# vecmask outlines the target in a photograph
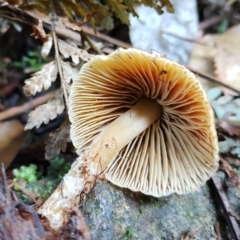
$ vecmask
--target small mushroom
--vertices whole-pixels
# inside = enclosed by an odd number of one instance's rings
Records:
[[[218,146],[212,109],[200,84],[194,75],[184,67],[161,56],[157,56],[134,49],[124,50],[120,49],[107,56],[98,56],[84,65],[71,87],[69,116],[71,121],[71,138],[78,154],[84,153],[83,161],[94,162],[97,167],[96,173],[104,171],[105,177],[116,185],[157,197],[164,196],[175,192],[181,194],[194,190],[201,185],[213,175],[218,166]]]
[[[218,166],[218,149],[217,140],[212,109],[200,84],[193,74],[184,67],[155,54],[150,54],[134,49],[125,50],[121,49],[107,56],[97,56],[84,65],[71,87],[69,103],[69,115],[71,122],[71,138],[79,156],[72,165],[70,170],[64,177],[62,182],[53,193],[37,211],[48,219],[51,227],[56,230],[66,224],[73,209],[93,187],[97,178],[101,175],[105,177],[116,185],[157,197],[164,196],[175,192],[180,194],[193,191],[213,175]]]

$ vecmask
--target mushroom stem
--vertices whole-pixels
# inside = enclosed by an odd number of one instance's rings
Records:
[[[114,157],[116,157],[120,150],[124,147],[138,135],[150,126],[160,116],[162,109],[160,105],[154,100],[145,97],[140,99],[133,107],[107,126],[99,135],[97,139],[93,141],[89,149],[86,149],[72,165],[71,169],[64,177],[62,182],[53,193],[38,210],[38,212],[48,218],[51,227],[57,230],[66,223],[70,214],[72,209],[77,206],[84,196],[91,191],[98,177]]]
[[[160,115],[162,111],[162,107],[154,100],[146,97],[143,97],[130,109],[106,127],[93,142],[90,146],[89,153],[89,157],[93,159],[94,162],[99,162],[102,171],[103,171],[113,158],[114,159],[121,150],[123,148],[137,136],[149,127]]]

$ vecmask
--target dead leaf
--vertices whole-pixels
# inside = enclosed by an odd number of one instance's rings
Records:
[[[23,88],[26,95],[34,95],[38,92],[42,91],[42,89],[43,89],[47,90],[51,85],[51,83],[55,81],[57,77],[58,69],[56,62],[57,61],[52,61],[44,66],[41,71],[34,73],[30,79],[25,80],[25,84],[24,88]]]
[[[83,22],[82,22],[77,25],[82,26],[87,23],[91,21],[91,19],[99,12],[97,11],[93,11],[89,13],[84,17],[84,18]]]
[[[44,42],[48,41],[48,37],[49,37],[45,32],[45,30],[43,28],[42,22],[40,19],[38,25],[33,25],[33,33],[30,35],[36,38],[35,39],[39,38],[40,40]]]
[[[24,131],[24,127],[22,123],[18,120],[9,120],[11,121],[0,122],[0,127],[1,131],[0,138],[0,154],[1,158],[0,162],[5,164],[4,165],[6,169],[8,166],[17,154],[25,140],[28,133]]]
[[[42,45],[41,55],[44,57],[48,56],[49,53],[52,47],[53,41],[52,35],[49,35],[48,40],[44,42],[43,47]]]
[[[55,119],[57,116],[57,115],[62,113],[65,107],[64,104],[62,91],[60,89],[53,98],[45,104],[42,105],[38,107],[34,110],[30,112],[28,122],[25,127],[25,130],[30,129],[31,129],[34,127],[38,128],[42,123],[48,124],[47,123],[51,120]]]
[[[65,226],[61,227],[59,230],[59,236],[61,236],[61,239],[72,239],[72,233],[74,233],[74,239],[85,240],[90,240],[90,235],[88,227],[84,218],[82,214],[76,206],[75,208],[73,208],[71,213],[70,213],[68,221]]]
[[[50,133],[45,149],[45,158],[48,159],[48,160],[53,158],[58,155],[61,151],[64,152],[66,151],[67,147],[67,142],[70,142],[70,124],[67,117],[66,117],[64,121],[62,123],[59,128],[54,131]]]
[[[222,120],[222,122],[221,120],[219,124],[218,122],[218,126],[222,129],[223,129],[223,131],[228,133],[229,135],[234,136],[232,135],[240,136],[240,127],[238,126],[231,125],[228,121],[224,120]]]
[[[74,31],[78,31],[80,32],[82,30],[80,26],[79,26],[75,23],[69,22],[71,21],[67,20],[69,19],[64,17],[60,19],[61,23],[67,28],[72,29]]]
[[[32,200],[35,204],[40,205],[44,202],[42,198],[39,196],[33,191],[27,189],[26,186],[26,181],[22,179],[18,179],[20,180],[12,181],[10,185],[10,186],[14,188],[16,188],[27,196]]]
[[[217,54],[217,47],[227,50],[230,56],[240,56],[240,47],[239,43],[240,35],[240,24],[232,27],[228,29],[225,33],[221,34],[208,34],[197,40],[203,44],[195,43],[188,66],[197,71],[210,75],[214,76],[215,67],[214,66],[214,59]],[[204,78],[198,77],[203,86],[204,90],[206,91],[213,87],[218,85],[211,83]]]
[[[228,185],[226,186],[233,187],[240,187],[240,180],[238,174],[236,173],[228,162],[221,158],[220,159],[220,160],[222,164],[222,166],[224,170],[227,174],[229,178],[229,179],[226,184]]]
[[[64,57],[67,58],[71,57],[73,62],[73,63],[78,64],[79,62],[79,58],[83,60],[84,61],[88,61],[96,55],[89,54],[86,50],[80,49],[78,48],[76,44],[72,42],[70,43],[68,43],[64,41],[59,39],[58,41],[59,49],[59,50]]]
[[[74,80],[74,78],[77,74],[79,70],[80,69],[75,69],[77,68],[73,66],[68,62],[61,61],[62,71],[63,69],[63,75],[64,81],[68,84],[70,83],[73,78]]]
[[[61,239],[55,237],[55,233],[48,227],[47,229],[47,224],[43,225],[37,214],[36,210],[32,207],[19,201],[15,198],[13,201],[12,195],[14,194],[10,194],[10,190],[7,185],[6,176],[4,168],[0,174],[0,190],[1,194],[0,201],[0,238],[6,240],[13,239],[24,240],[29,239],[40,240],[44,239],[47,240]],[[46,229],[45,231],[44,226]]]
[[[231,124],[228,120],[221,120],[217,125],[217,127],[220,127],[222,131],[227,133],[231,136],[240,136],[240,126],[236,126]]]
[[[240,91],[240,77],[239,79],[240,73],[240,57],[239,55],[235,56],[230,55],[228,51],[220,47],[218,48],[217,49],[217,53],[215,57],[214,56],[215,68],[216,68],[215,73],[219,81],[229,85],[230,86],[235,88],[235,89]],[[226,88],[222,88],[223,91],[227,96],[228,94],[233,95],[237,95],[237,93]]]

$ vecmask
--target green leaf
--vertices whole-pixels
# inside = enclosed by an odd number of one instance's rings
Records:
[[[104,1],[109,7],[112,13],[113,12],[116,16],[116,17],[120,19],[122,23],[124,23],[128,25],[130,24],[128,13],[127,10],[126,12],[127,7],[123,5],[121,0],[104,0]]]
[[[84,0],[76,2],[73,0],[23,0],[23,4],[19,7],[26,10],[37,10],[46,14],[54,13],[61,16],[64,15],[68,17],[70,21],[77,22],[81,19],[82,21],[90,12],[98,12],[91,20],[92,26],[95,26],[96,23],[100,24],[107,29],[111,29],[114,27],[113,20],[113,14],[118,18],[124,23],[130,25],[129,17],[129,13],[133,13],[133,16],[139,17],[138,16],[135,10],[135,7],[142,5],[148,6],[154,8],[159,14],[163,13],[164,6],[168,12],[173,13],[174,11],[173,6],[169,0],[104,0],[105,6],[101,4],[96,0]]]

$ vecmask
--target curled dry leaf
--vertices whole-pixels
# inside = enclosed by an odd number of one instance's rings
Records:
[[[80,70],[75,68],[77,67],[72,66],[69,62],[67,62],[61,61],[62,68],[63,72],[63,77],[65,82],[68,84],[71,82],[71,79],[75,79],[74,78],[78,72]]]
[[[240,78],[239,80],[240,72],[240,56],[236,56],[230,55],[228,51],[223,49],[219,47],[217,50],[217,53],[214,59],[215,65],[215,73],[218,78],[218,80],[229,85],[230,86],[240,91]],[[224,88],[223,87],[223,91],[227,96],[227,94],[236,95],[236,93],[228,89]]]
[[[58,155],[61,151],[64,152],[66,151],[67,147],[67,142],[70,142],[70,124],[67,117],[66,117],[64,121],[62,123],[59,128],[54,131],[50,133],[45,149],[45,158],[47,159],[51,159]]]
[[[84,17],[84,18],[83,22],[82,22],[77,25],[82,26],[87,23],[91,21],[94,16],[99,12],[97,11],[93,11],[89,13]]]
[[[48,56],[49,53],[52,47],[53,42],[52,35],[49,35],[48,40],[44,42],[43,47],[42,45],[41,55],[44,57]]]
[[[240,187],[240,179],[238,175],[233,169],[231,165],[225,160],[221,158],[221,160],[222,166],[224,170],[227,174],[229,178],[228,182],[227,180],[227,185],[230,187]]]
[[[70,43],[68,43],[64,41],[59,39],[58,41],[59,49],[62,55],[66,58],[67,58],[71,57],[73,62],[76,64],[80,63],[79,62],[79,58],[83,60],[84,61],[89,61],[95,55],[89,54],[86,50],[80,49],[78,48],[76,44],[72,42]]]
[[[56,62],[57,61],[52,61],[44,66],[41,71],[34,73],[30,79],[25,80],[25,84],[24,88],[23,88],[26,95],[34,95],[38,92],[42,91],[42,89],[43,89],[47,90],[51,85],[51,83],[55,81],[57,77],[58,69]]]
[[[41,41],[45,42],[48,41],[48,37],[49,37],[45,32],[43,28],[42,22],[40,19],[38,25],[33,25],[33,33],[30,35],[32,36],[36,38],[37,39],[38,37]]]
[[[0,133],[1,131],[0,138],[0,149],[1,163],[3,163],[7,168],[11,162],[15,157],[19,151],[27,136],[27,132],[25,130],[24,132],[24,127],[22,123],[19,120],[15,119],[16,120],[2,121],[0,123]]]
[[[38,128],[42,123],[48,124],[47,123],[51,120],[55,119],[57,116],[57,115],[62,113],[65,107],[64,104],[62,91],[61,90],[57,92],[53,99],[52,99],[45,104],[42,105],[38,107],[34,110],[30,112],[28,122],[25,127],[25,130],[30,129],[31,129],[34,127]]]

